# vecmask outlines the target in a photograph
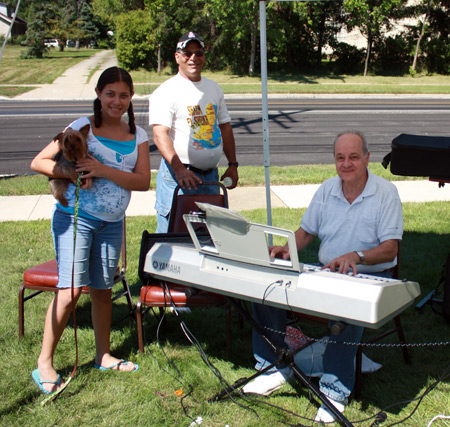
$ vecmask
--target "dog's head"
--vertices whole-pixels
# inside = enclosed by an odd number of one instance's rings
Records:
[[[90,125],[88,124],[79,130],[75,130],[71,128],[68,128],[63,132],[57,135],[56,139],[58,142],[63,153],[64,158],[69,162],[81,161],[85,159],[88,153],[88,148],[86,140],[90,129]]]

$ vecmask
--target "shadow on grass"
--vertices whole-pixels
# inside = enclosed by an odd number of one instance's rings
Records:
[[[61,56],[46,55],[42,58],[39,59],[76,59],[80,58],[84,59],[88,59],[91,57],[88,55],[71,55],[70,53],[66,55],[65,56],[63,51]]]
[[[268,77],[269,83],[279,82],[280,83],[289,83],[312,84],[319,84],[318,80],[320,79],[324,80],[345,82],[346,79],[345,76],[340,75],[336,75],[329,73],[322,73],[301,74],[279,73],[269,73]],[[230,80],[237,79],[246,78],[249,76],[246,74],[237,74],[229,77]],[[251,77],[255,77],[261,78],[261,74],[256,73]]]
[[[450,346],[445,343],[448,338],[448,324],[427,305],[419,312],[413,304],[402,313],[401,317],[412,363],[407,365],[403,359],[397,334],[393,334],[380,341],[379,345],[365,347],[364,353],[373,360],[383,365],[382,369],[374,373],[363,375],[361,402],[362,410],[370,414],[373,406],[386,409],[387,414],[397,415],[415,399],[419,397],[430,384],[440,377],[448,367],[450,356]],[[208,309],[192,309],[192,313],[180,317],[201,344],[203,349],[209,357],[229,360],[237,368],[252,369],[254,364],[251,347],[251,328],[246,324],[242,329],[235,318],[232,325],[233,351],[231,356],[227,354],[225,346],[225,319],[224,310],[216,308]],[[436,287],[442,266],[450,250],[450,234],[425,233],[406,231],[402,243],[401,276],[420,283],[423,296]],[[192,346],[180,327],[178,318],[173,313],[167,312],[164,324],[159,333],[159,343],[162,347],[169,346]],[[157,319],[148,313],[145,319],[146,345],[156,340]],[[309,263],[317,261],[316,255],[319,243],[317,238],[308,249],[302,253],[301,261]],[[305,324],[303,330],[307,335],[319,338],[325,334],[325,330],[321,331]],[[365,342],[372,336],[393,326],[391,321],[377,330],[365,329]],[[294,386],[298,395],[311,398],[309,391],[304,385],[298,383]],[[442,384],[450,385],[448,376]]]
[[[160,325],[160,319],[150,310],[144,318],[144,346],[156,342],[163,346],[167,344],[181,346],[191,346],[191,343],[182,328],[187,328],[200,344],[209,357],[226,360],[240,367],[252,368],[254,364],[251,349],[251,328],[245,324],[241,327],[239,320],[234,311],[232,318],[232,343],[231,356],[226,350],[226,318],[225,307],[212,307],[210,308],[192,308],[190,314],[182,313],[179,316],[167,309],[163,320]],[[159,315],[158,308],[155,312]]]

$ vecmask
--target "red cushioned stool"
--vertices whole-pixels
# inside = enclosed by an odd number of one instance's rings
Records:
[[[24,335],[24,306],[25,302],[46,291],[54,292],[58,291],[57,285],[58,281],[57,265],[56,260],[51,260],[27,269],[23,275],[23,281],[19,289],[19,339]],[[114,285],[122,281],[123,290],[112,297],[113,302],[124,295],[126,297],[129,310],[129,315],[133,314],[134,310],[128,283],[125,276],[126,270],[126,233],[125,220],[124,218],[123,237],[121,255],[121,265],[117,267],[116,273],[114,279]],[[89,294],[88,287],[82,287],[82,294]],[[25,290],[35,291],[25,297]]]

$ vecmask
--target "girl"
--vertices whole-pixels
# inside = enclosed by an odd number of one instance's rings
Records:
[[[118,359],[110,354],[110,335],[112,306],[111,289],[121,250],[123,218],[133,190],[147,191],[150,183],[150,169],[148,137],[143,129],[135,125],[131,99],[134,94],[132,79],[128,72],[118,67],[111,67],[101,74],[96,89],[97,98],[94,102],[94,116],[77,119],[68,127],[79,130],[89,123],[90,129],[87,141],[90,154],[85,160],[77,163],[74,175],[66,193],[70,205],[66,208],[56,203],[52,221],[52,230],[58,267],[59,289],[49,307],[46,317],[41,351],[38,361],[38,368],[31,375],[43,393],[52,393],[62,386],[60,377],[53,365],[54,352],[70,316],[72,304],[72,268],[74,265],[74,292],[75,304],[81,296],[81,286],[88,286],[92,303],[92,317],[96,346],[95,367],[102,370],[107,369],[130,372],[138,370],[138,365]],[[59,150],[57,141],[53,141],[35,157],[31,164],[32,170],[53,178],[65,178],[52,158]],[[79,194],[76,250],[75,257],[73,251],[73,234],[76,180],[79,172],[84,173]],[[128,123],[122,121],[122,115],[128,111]]]

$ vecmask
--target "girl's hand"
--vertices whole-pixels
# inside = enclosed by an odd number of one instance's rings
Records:
[[[92,187],[92,178],[85,178],[85,175],[84,175],[81,177],[80,186],[81,189],[88,189]],[[76,186],[77,186],[78,180],[78,172],[77,174],[74,170],[73,176],[71,177],[72,183]]]
[[[88,155],[85,160],[76,163],[76,173],[83,172],[83,178],[85,179],[87,178],[100,177],[104,176],[106,166],[100,162],[91,155]]]
[[[92,186],[92,182],[93,182],[92,178],[86,178],[83,176],[82,180],[81,178],[81,183],[80,188],[86,190],[86,189],[90,189]]]

